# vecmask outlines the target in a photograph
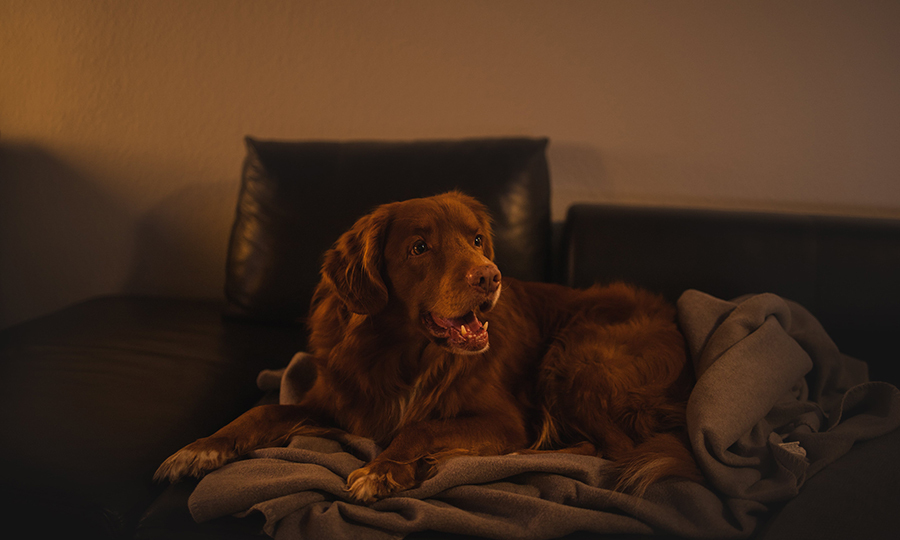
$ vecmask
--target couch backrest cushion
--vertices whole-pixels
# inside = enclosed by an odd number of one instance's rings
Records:
[[[869,361],[873,378],[900,382],[900,364],[894,361],[897,335],[900,324],[900,220],[892,220],[746,212],[669,209],[592,204],[570,207],[564,233],[565,283],[584,288],[596,282],[624,280],[661,293],[674,302],[685,289],[693,288],[726,299],[746,294],[771,292],[801,303],[815,314],[843,352]]]
[[[808,305],[815,301],[816,287],[811,277],[815,272],[815,235],[812,221],[804,216],[638,207],[595,204],[581,204],[570,208],[565,232],[566,278],[568,284],[578,287],[588,286],[596,281],[625,280],[661,293],[674,302],[686,288],[694,288],[724,298],[755,292],[774,292]]]
[[[243,318],[279,322],[297,322],[306,316],[312,291],[318,280],[322,255],[353,222],[379,204],[458,189],[480,199],[491,210],[496,241],[496,261],[504,274],[530,280],[543,280],[549,278],[550,240],[549,174],[545,153],[547,139],[510,138],[401,142],[298,142],[248,140],[240,194],[228,252],[226,282],[227,315]]]

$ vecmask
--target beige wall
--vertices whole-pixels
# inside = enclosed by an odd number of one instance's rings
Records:
[[[268,138],[396,139],[506,135],[549,136],[554,215],[559,220],[573,200],[594,200],[900,216],[900,2],[892,1],[500,1],[156,1],[0,0],[0,328],[95,294],[131,292],[221,296],[225,248],[237,190],[244,134]]]

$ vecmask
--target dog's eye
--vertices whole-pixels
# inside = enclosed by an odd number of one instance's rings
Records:
[[[479,234],[475,236],[474,243],[475,247],[479,247],[479,248],[483,246],[483,236]]]
[[[410,254],[414,256],[422,255],[424,253],[429,250],[427,243],[422,240],[417,240],[413,245],[410,250]]]

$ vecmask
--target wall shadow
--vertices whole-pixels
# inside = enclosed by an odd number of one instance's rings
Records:
[[[160,294],[190,297],[223,298],[226,253],[240,182],[235,180],[189,184],[165,197],[139,218],[134,226],[134,248],[122,292],[133,294]]]
[[[88,297],[114,291],[121,279],[121,253],[130,249],[132,240],[128,230],[128,220],[120,205],[80,172],[55,155],[36,145],[5,142],[0,143],[0,328],[35,317]]]

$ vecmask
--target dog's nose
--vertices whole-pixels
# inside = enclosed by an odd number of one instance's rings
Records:
[[[498,268],[494,265],[483,265],[472,269],[466,274],[467,282],[473,287],[479,288],[488,294],[495,292],[499,287],[501,280],[501,274]]]

